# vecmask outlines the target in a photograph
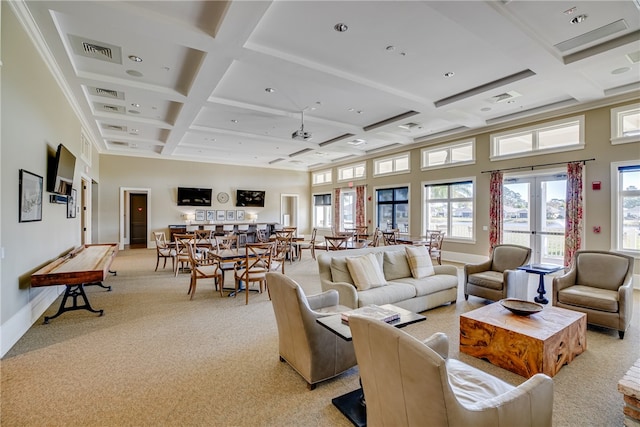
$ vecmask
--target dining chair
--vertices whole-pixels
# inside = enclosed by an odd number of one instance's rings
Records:
[[[326,236],[324,237],[327,244],[327,251],[346,250],[347,246],[348,237],[343,235],[338,236]]]
[[[442,245],[443,243],[444,233],[439,231],[435,231],[437,232],[432,232],[428,234],[429,246],[429,253],[432,259],[435,259],[441,266]]]
[[[395,228],[395,229],[388,230],[386,231],[382,231],[383,238],[385,246],[386,245],[394,245],[398,244],[397,241],[397,236],[399,232],[399,229]]]
[[[174,234],[175,242],[176,258],[176,262],[174,270],[174,274],[177,278],[178,273],[180,270],[185,271],[185,264],[190,264],[189,252],[188,247],[189,243],[193,243],[195,239],[194,234]]]
[[[300,260],[302,256],[302,250],[306,249],[310,250],[312,259],[316,260],[315,251],[317,232],[317,228],[313,228],[310,240],[304,240],[300,242],[295,242],[294,245],[295,245],[298,257],[298,260]]]
[[[276,253],[283,256],[284,260],[288,260],[292,263],[294,248],[292,243],[295,232],[295,229],[290,227],[291,228],[283,228],[283,230],[275,232],[275,238],[277,246]]]
[[[198,252],[197,242],[192,241],[188,241],[187,246],[191,269],[191,276],[188,294],[192,300],[195,293],[198,279],[214,279],[215,290],[219,290],[221,296],[223,296],[223,286],[224,280],[221,268],[219,262],[212,258],[207,256],[207,252]]]
[[[235,228],[234,224],[223,224],[223,225],[222,229],[224,234],[227,235],[234,234],[234,230]]]
[[[164,258],[163,270],[166,266],[167,258],[171,258],[172,262],[172,272],[175,268],[176,250],[167,243],[165,233],[163,232],[153,232],[156,245],[157,253],[157,260],[155,270],[156,272],[159,265],[160,258]]]
[[[245,246],[248,241],[249,224],[238,224],[237,226],[238,242],[238,246]]]
[[[238,248],[238,235],[232,234],[231,235],[215,236],[215,250],[230,250]],[[233,270],[235,267],[235,262],[224,262],[220,263],[220,268],[222,272],[223,282],[224,284],[225,271]]]
[[[376,247],[380,245],[381,236],[381,233],[378,227],[376,227],[373,233],[371,243],[367,246]]]
[[[213,230],[198,230],[194,231],[196,250],[205,252],[213,249],[214,245],[213,238]]]
[[[245,254],[242,260],[236,264],[234,273],[235,283],[235,289],[234,298],[240,289],[240,282],[244,283],[245,299],[245,304],[248,304],[249,287],[251,283],[259,282],[259,292],[263,293],[263,286],[268,290],[266,279],[266,273],[269,272],[274,243],[247,243],[244,248]]]

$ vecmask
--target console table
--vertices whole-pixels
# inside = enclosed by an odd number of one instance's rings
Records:
[[[66,285],[66,289],[58,312],[52,316],[45,316],[44,323],[59,316],[64,312],[83,309],[102,315],[104,310],[96,310],[91,307],[83,286],[98,285],[110,291],[112,287],[103,285],[107,272],[116,275],[115,271],[108,270],[118,251],[118,243],[109,244],[88,244],[80,247],[59,258],[35,272],[31,277],[31,287]],[[70,296],[73,302],[71,306],[65,305]],[[83,304],[78,304],[78,298],[82,298]]]

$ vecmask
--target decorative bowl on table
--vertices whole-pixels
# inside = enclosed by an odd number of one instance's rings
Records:
[[[533,302],[512,298],[508,298],[500,300],[500,304],[507,309],[513,313],[520,316],[527,316],[532,314],[537,313],[543,310],[543,305]]]

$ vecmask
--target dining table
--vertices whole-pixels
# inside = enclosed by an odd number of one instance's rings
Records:
[[[233,248],[229,249],[225,249],[213,250],[207,252],[207,256],[212,258],[216,260],[221,264],[226,263],[238,263],[243,261],[246,257],[247,252],[245,248]],[[231,297],[235,296],[235,288],[223,288],[223,289],[231,291],[228,296]],[[255,253],[261,254],[265,253],[266,249],[257,249],[253,252]],[[238,291],[243,291],[244,289],[242,286]],[[249,256],[253,256],[251,252],[249,252]]]

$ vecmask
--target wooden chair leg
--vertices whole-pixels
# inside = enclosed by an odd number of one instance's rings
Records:
[[[195,293],[197,282],[197,280],[192,277],[190,287],[190,292],[191,296],[190,299],[192,300]]]
[[[158,256],[157,259],[156,268],[155,266],[155,270],[156,272],[159,265],[160,256]],[[166,262],[166,257],[165,259],[165,264]]]

